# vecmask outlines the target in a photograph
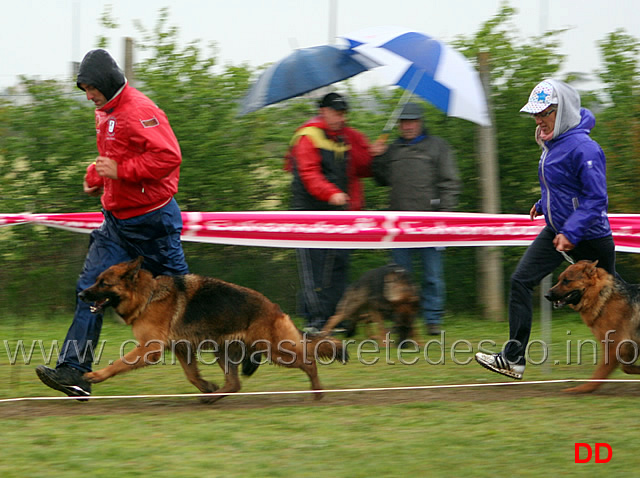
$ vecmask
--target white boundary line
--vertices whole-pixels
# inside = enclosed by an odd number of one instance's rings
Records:
[[[557,380],[547,380],[516,382],[499,382],[464,384],[454,384],[396,387],[363,388],[353,389],[300,390],[290,391],[239,392],[229,394],[225,393],[174,394],[138,395],[92,396],[85,398],[89,400],[112,399],[166,398],[188,398],[222,396],[248,396],[271,395],[303,394],[364,392],[387,391],[423,390],[434,389],[471,388],[502,386],[532,385],[562,383],[588,382],[609,383],[640,383],[640,379],[561,379]],[[27,401],[68,400],[78,400],[84,397],[23,397],[4,399],[0,399],[0,403]]]

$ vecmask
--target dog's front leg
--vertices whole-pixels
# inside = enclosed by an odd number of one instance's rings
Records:
[[[378,335],[370,335],[370,338],[377,341],[380,346],[384,346],[385,344],[384,339],[387,337],[388,331],[386,328],[382,314],[377,310],[371,310],[370,317],[371,323],[373,327],[377,326],[378,330]]]
[[[321,332],[326,335],[328,335],[336,326],[339,323],[345,318],[342,314],[336,313],[336,315],[334,315],[328,319],[323,328]]]
[[[603,343],[602,348],[603,352],[601,361],[590,380],[601,380],[605,379],[614,371],[618,364],[616,353],[617,347],[617,341],[613,341],[610,347],[608,347],[608,353],[604,353],[607,351]],[[562,390],[567,393],[589,393],[594,391],[602,385],[602,382],[588,382],[579,386]]]
[[[94,383],[98,383],[118,374],[149,365],[157,363],[163,351],[163,345],[156,342],[138,346],[134,349],[108,366],[100,370],[84,374],[84,378],[88,381]]]

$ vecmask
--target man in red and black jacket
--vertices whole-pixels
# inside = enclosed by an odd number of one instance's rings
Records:
[[[346,125],[347,101],[338,93],[328,93],[319,103],[319,114],[299,128],[292,139],[286,167],[293,173],[291,209],[305,211],[328,211],[361,210],[364,202],[363,188],[360,178],[371,176],[371,156],[367,139],[362,133]],[[321,330],[327,319],[333,315],[337,304],[346,288],[348,276],[349,250],[319,249],[297,249],[299,274],[302,288],[302,306],[300,311],[306,322],[306,330],[310,332]]]
[[[181,275],[189,272],[180,240],[182,225],[181,212],[174,198],[178,189],[179,169],[182,160],[179,144],[163,111],[142,93],[129,85],[122,71],[107,51],[99,49],[86,53],[79,69],[77,85],[96,106],[95,112],[98,154],[95,161],[87,169],[83,186],[86,193],[93,196],[101,195],[104,219],[101,227],[91,233],[88,253],[76,286],[77,293],[92,285],[99,274],[112,265],[142,256],[146,259],[142,266],[155,274]],[[40,379],[47,385],[70,396],[85,397],[90,395],[91,385],[83,378],[83,374],[91,371],[94,351],[98,344],[102,323],[102,314],[92,314],[88,305],[76,298],[75,315],[64,343],[55,369],[39,366],[36,371]]]

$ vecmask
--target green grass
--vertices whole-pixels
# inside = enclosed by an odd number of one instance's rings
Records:
[[[579,476],[622,475],[640,464],[634,444],[637,434],[631,422],[637,408],[640,384],[605,384],[599,393],[583,396],[569,396],[560,392],[568,384],[550,384],[432,390],[330,393],[317,403],[309,395],[231,396],[214,405],[201,405],[195,397],[97,400],[84,403],[73,401],[31,401],[0,403],[0,438],[2,445],[0,477],[46,476],[215,476],[236,477],[259,476],[340,476],[357,477],[384,476]],[[474,361],[460,366],[450,356],[451,345],[458,340],[468,341],[474,351],[456,353],[457,362],[464,363],[474,355],[480,340],[493,340],[500,345],[507,337],[508,324],[463,317],[447,317],[444,362],[433,366],[422,355],[404,354],[405,361],[420,358],[414,365],[404,365],[398,360],[396,347],[365,355],[364,360],[379,359],[375,365],[363,365],[352,348],[352,362],[318,367],[321,379],[326,389],[474,384],[508,381],[479,367]],[[47,351],[52,340],[63,340],[69,319],[5,319],[0,326],[0,399],[57,395],[39,382],[33,369],[44,361],[38,349],[27,365],[21,357],[11,366],[17,341],[22,339],[29,349],[32,340],[42,340]],[[583,349],[582,365],[577,365],[577,342],[593,338],[575,313],[554,316],[552,329],[553,343],[549,365],[527,365],[525,380],[588,379],[594,368],[588,346]],[[165,362],[94,386],[94,395],[197,393],[168,355]],[[309,389],[308,380],[300,371],[264,365],[252,377],[243,381],[243,392]],[[574,443],[610,443],[614,458],[607,464],[574,464]],[[118,357],[120,344],[131,337],[130,329],[106,318],[101,339],[107,341],[101,364]],[[203,366],[203,374],[220,383],[221,372],[217,365]],[[433,363],[441,358],[442,347],[434,341],[429,347],[429,360]],[[571,358],[567,360],[567,340],[571,341]],[[628,378],[618,370],[611,378]],[[538,323],[531,339],[539,338]]]

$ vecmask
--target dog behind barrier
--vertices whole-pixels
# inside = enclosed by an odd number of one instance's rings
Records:
[[[413,283],[408,272],[400,266],[395,264],[389,264],[365,272],[359,279],[348,287],[336,308],[335,314],[328,320],[323,329],[323,333],[328,334],[339,324],[343,323],[348,337],[355,333],[357,323],[372,323],[378,327],[378,334],[371,337],[381,341],[386,335],[387,331],[384,322],[386,318],[394,323],[394,330],[398,335],[398,342],[413,338],[415,318],[420,308],[420,302],[417,289]]]

